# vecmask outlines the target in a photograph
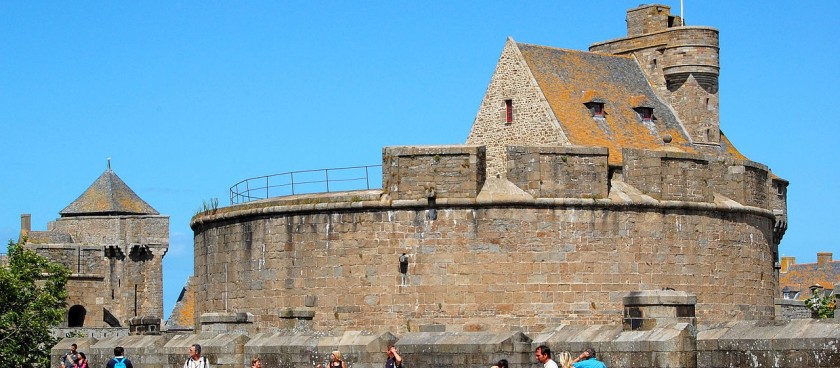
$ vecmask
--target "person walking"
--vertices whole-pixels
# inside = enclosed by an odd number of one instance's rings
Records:
[[[347,368],[346,362],[343,361],[342,358],[340,351],[335,350],[337,351],[332,351],[330,355],[330,361],[328,364],[328,368]]]
[[[206,357],[201,356],[201,351],[202,349],[200,344],[192,344],[189,349],[189,356],[185,362],[182,368],[211,368],[211,367]]]
[[[259,357],[252,359],[250,368],[262,368],[261,361],[262,360]]]
[[[400,368],[404,367],[402,358],[399,354],[397,350],[394,345],[389,345],[387,351],[388,357],[386,361],[385,368]]]
[[[589,347],[584,350],[573,362],[573,368],[606,368],[605,364],[597,359],[596,358],[596,353],[593,348]]]
[[[76,365],[79,358],[79,353],[77,350],[77,344],[74,343],[70,345],[70,350],[62,358],[60,362],[61,368],[71,368]]]
[[[113,349],[114,354],[114,358],[110,359],[106,364],[106,368],[133,368],[132,362],[125,357],[125,352],[123,347],[118,346]]]
[[[538,361],[543,364],[544,368],[558,368],[558,365],[551,358],[551,351],[546,345],[542,345],[538,347],[535,352],[535,355]]]

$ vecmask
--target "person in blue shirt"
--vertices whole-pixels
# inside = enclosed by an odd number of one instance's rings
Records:
[[[596,353],[593,348],[589,347],[584,350],[573,362],[573,367],[578,368],[606,368],[606,365],[602,362],[596,359]]]
[[[109,360],[106,364],[106,368],[133,368],[132,362],[125,357],[124,347],[118,346],[114,348],[114,353],[115,357]]]

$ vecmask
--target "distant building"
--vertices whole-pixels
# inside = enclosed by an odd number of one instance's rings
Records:
[[[47,224],[47,231],[32,231],[30,214],[21,214],[21,239],[26,238],[28,246],[39,254],[68,267],[72,272],[68,284],[68,308],[65,320],[61,327],[126,327],[128,319],[137,316],[163,317],[162,289],[162,259],[169,247],[169,217],[161,215],[134,192],[109,167],[85,192],[60,212],[60,218]]]
[[[831,252],[819,252],[817,255],[817,263],[811,263],[796,264],[796,257],[787,256],[781,257],[781,268],[779,286],[782,297],[786,299],[803,300],[808,299],[811,295],[810,287],[814,285],[818,285],[822,287],[825,293],[829,295],[834,291],[834,285],[840,282],[840,261],[833,261]]]

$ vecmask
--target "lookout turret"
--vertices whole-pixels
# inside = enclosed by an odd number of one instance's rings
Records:
[[[694,143],[702,145],[721,146],[719,115],[718,81],[719,73],[719,33],[717,29],[709,27],[685,26],[683,18],[670,15],[670,7],[656,4],[641,6],[627,11],[628,37],[592,44],[589,51],[607,54],[632,56],[637,59],[641,67],[658,94],[672,106]]]

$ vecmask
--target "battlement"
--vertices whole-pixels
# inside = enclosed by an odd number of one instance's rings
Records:
[[[627,149],[622,150],[623,162],[621,166],[608,165],[608,149],[601,147],[560,146],[509,146],[507,150],[507,180],[533,200],[554,198],[599,199],[625,203],[628,199],[612,192],[633,193],[649,198],[641,202],[664,201],[694,203],[721,203],[727,200],[726,206],[740,205],[766,210],[768,214],[774,209],[769,192],[779,184],[771,182],[768,167],[746,160],[716,158],[712,159],[704,155],[679,152]],[[485,149],[481,146],[404,146],[383,148],[383,192],[395,201],[407,200],[444,199],[475,200],[483,190],[495,190],[484,186]]]
[[[382,177],[383,187],[393,200],[432,198],[476,198],[485,180],[485,148],[481,146],[459,146],[421,146],[387,147],[383,148],[383,172]]]

